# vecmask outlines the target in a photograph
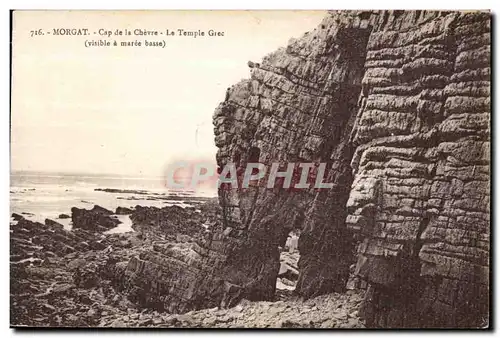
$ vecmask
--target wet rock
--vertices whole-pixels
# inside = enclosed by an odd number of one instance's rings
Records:
[[[14,264],[32,264],[36,262],[72,254],[88,252],[90,250],[103,250],[106,246],[106,240],[79,228],[72,231],[65,231],[61,225],[50,220],[44,224],[27,220],[23,218],[13,227],[10,235],[11,251],[11,262]]]
[[[71,209],[72,215],[72,220],[73,228],[79,228],[91,231],[103,232],[113,228],[117,226],[121,222],[113,217],[112,219],[113,212],[99,206],[95,205],[92,210],[81,209],[74,207]]]
[[[45,225],[51,227],[59,228],[60,229],[64,229],[64,226],[61,224],[53,220],[47,218],[46,220],[45,218]]]
[[[176,240],[177,236],[188,236],[194,239],[200,239],[205,234],[205,229],[202,225],[207,219],[209,212],[205,211],[201,214],[192,208],[184,208],[177,206],[167,206],[162,208],[150,207],[136,206],[130,216],[133,223],[133,228],[142,232],[154,235],[164,239]]]
[[[117,207],[115,213],[117,215],[128,215],[132,213],[133,211],[132,209],[124,207]]]

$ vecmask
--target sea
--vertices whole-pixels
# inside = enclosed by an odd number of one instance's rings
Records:
[[[71,207],[90,209],[97,205],[113,211],[118,207],[152,206],[161,207],[172,205],[178,205],[182,207],[192,206],[189,202],[190,197],[215,197],[217,192],[208,190],[170,190],[164,187],[164,180],[160,177],[137,177],[117,175],[33,172],[12,172],[10,178],[10,213],[17,213],[32,221],[44,222],[47,218],[52,219],[62,224],[67,229],[72,229],[71,218],[59,219],[59,214],[66,214],[71,216]],[[124,232],[131,229],[130,219],[125,215],[116,215],[123,223],[116,228],[110,232]],[[114,192],[101,191],[97,189],[114,189]],[[169,196],[173,196],[170,201]]]

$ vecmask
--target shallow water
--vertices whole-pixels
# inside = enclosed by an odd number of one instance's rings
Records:
[[[10,212],[21,214],[26,218],[33,221],[44,222],[47,217],[61,223],[67,230],[71,229],[71,219],[58,219],[59,214],[71,215],[71,207],[90,209],[96,204],[114,212],[118,206],[131,208],[139,205],[161,207],[175,205],[183,207],[191,205],[184,200],[148,200],[148,198],[165,197],[171,193],[180,193],[176,191],[170,191],[163,187],[161,179],[143,178],[130,178],[103,176],[80,176],[76,175],[36,173],[12,173],[11,177],[10,200]],[[125,193],[112,193],[94,190],[98,188],[107,188],[137,190],[145,190],[147,194]],[[119,225],[120,231],[131,231],[131,223],[129,217],[120,217],[123,223]],[[182,191],[181,194],[187,198],[195,196],[213,196],[212,192],[190,192]]]

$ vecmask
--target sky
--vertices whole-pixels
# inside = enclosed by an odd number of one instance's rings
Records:
[[[137,11],[133,12],[73,11],[15,11],[13,22],[12,89],[11,122],[11,170],[114,174],[138,176],[160,176],[169,162],[178,159],[192,159],[215,160],[216,148],[214,142],[212,115],[217,105],[224,100],[226,89],[240,80],[250,76],[247,61],[259,62],[266,54],[286,45],[290,38],[296,38],[318,26],[325,13],[320,11],[225,11]],[[175,37],[111,36],[108,41],[166,40],[166,48],[150,47],[84,47],[85,40],[100,40],[99,29],[113,32],[117,29],[176,30],[180,28],[187,30],[216,31],[225,32],[223,37]],[[88,28],[91,36],[77,36],[31,35],[31,31],[51,32],[55,28]]]

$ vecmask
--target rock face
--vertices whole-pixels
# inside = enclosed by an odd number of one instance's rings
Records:
[[[488,321],[490,177],[490,15],[475,13],[410,13],[394,17],[384,14],[389,20],[370,35],[357,117],[350,142],[357,147],[352,160],[354,179],[347,206],[349,227],[365,237],[359,248],[356,273],[370,284],[364,304],[364,315],[369,326],[434,326],[441,327],[484,326]]]
[[[215,212],[213,204],[203,205],[201,213],[193,208],[182,208],[178,206],[169,206],[162,208],[136,206],[130,217],[133,222],[133,228],[140,233],[143,239],[147,239],[155,243],[150,250],[145,250],[129,260],[120,279],[122,283],[118,286],[121,291],[129,295],[129,299],[143,307],[154,309],[158,311],[183,312],[203,307],[212,307],[217,305],[221,298],[215,297],[211,298],[208,289],[222,294],[221,280],[208,278],[215,275],[214,270],[222,268],[222,264],[217,265],[220,254],[210,252],[206,249],[207,243],[207,238],[212,238],[211,234]],[[204,227],[208,223],[212,225]]]
[[[302,229],[299,241],[299,276],[296,292],[306,298],[345,289],[351,264],[356,263],[355,274],[369,284],[362,311],[367,327],[479,327],[488,322],[489,269],[490,25],[490,13],[419,11],[343,11],[329,13],[318,28],[265,57],[260,63],[249,63],[252,77],[227,89],[226,98],[214,113],[218,165],[235,162],[240,174],[248,162],[272,163],[327,162],[326,181],[334,183],[331,189],[318,191],[269,188],[260,183],[238,190],[222,186],[218,194],[223,211],[221,223],[207,240],[198,244],[197,253],[182,257],[183,278],[171,288],[179,296],[178,309],[234,304],[242,298],[268,300],[274,297],[277,274],[280,268],[278,246],[283,247],[289,232],[295,228]]]

